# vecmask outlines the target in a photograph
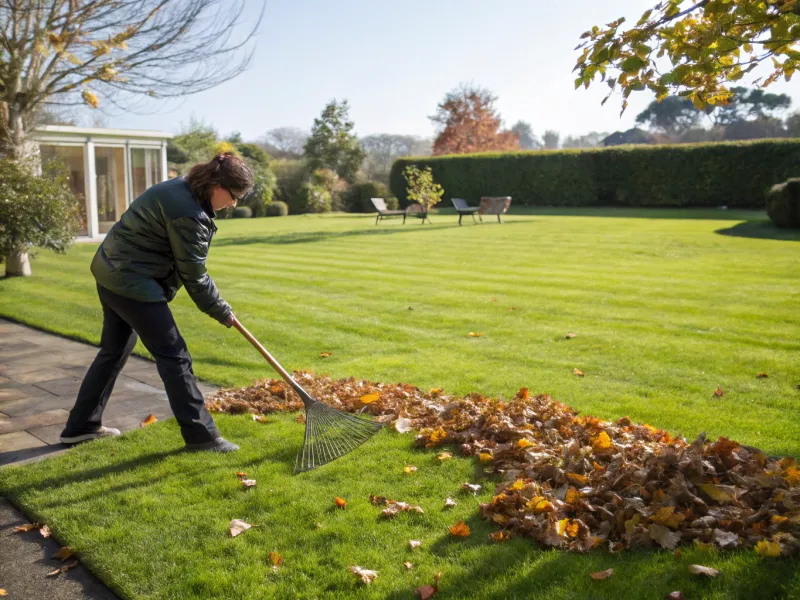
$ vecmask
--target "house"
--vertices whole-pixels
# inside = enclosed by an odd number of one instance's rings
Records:
[[[72,191],[81,202],[81,220],[78,239],[94,239],[103,236],[120,217],[130,203],[147,188],[167,178],[167,140],[174,136],[163,132],[118,129],[90,128],[56,125],[45,125],[33,130],[32,137],[38,144],[43,162],[54,159],[62,160],[69,172]]]

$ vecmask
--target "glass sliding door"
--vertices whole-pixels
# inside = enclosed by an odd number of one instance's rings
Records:
[[[124,147],[105,147],[95,146],[95,153],[96,189],[99,233],[107,233],[127,207],[125,182]]]
[[[61,162],[67,168],[70,189],[79,201],[79,229],[77,235],[82,236],[89,236],[85,181],[84,146],[65,146],[46,144],[40,144],[41,162],[46,163],[53,160]]]
[[[134,199],[140,195],[148,188],[162,180],[161,167],[161,149],[132,148],[130,151],[131,161],[131,175],[133,198]]]

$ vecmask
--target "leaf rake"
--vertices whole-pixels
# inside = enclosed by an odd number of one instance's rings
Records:
[[[300,397],[304,404],[306,415],[303,445],[296,458],[294,469],[295,473],[308,471],[332,461],[354,450],[382,428],[382,424],[372,420],[355,416],[326,405],[313,399],[281,366],[242,324],[234,315],[232,324],[263,356]]]

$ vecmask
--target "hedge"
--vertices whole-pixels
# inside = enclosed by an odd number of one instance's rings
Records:
[[[800,139],[647,146],[624,146],[585,150],[537,151],[401,158],[393,164],[390,179],[391,190],[404,207],[408,204],[402,171],[409,164],[431,167],[435,180],[446,190],[439,207],[451,207],[451,197],[460,197],[475,205],[482,196],[512,196],[514,205],[679,207],[684,206],[721,206],[763,209],[771,186],[794,176],[800,176]]]

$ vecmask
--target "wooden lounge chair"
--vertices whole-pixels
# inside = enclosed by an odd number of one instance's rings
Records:
[[[475,219],[475,214],[479,209],[479,207],[473,207],[469,206],[465,199],[459,198],[451,198],[451,201],[457,212],[459,216],[458,224],[461,225],[461,220],[464,215],[471,215],[474,223],[478,223]]]
[[[478,213],[479,217],[482,223],[482,215],[497,215],[498,222],[502,223],[501,214],[505,214],[510,206],[512,199],[511,197],[481,197]]]
[[[406,216],[406,211],[402,210],[389,210],[386,206],[385,202],[383,198],[371,198],[371,201],[378,212],[376,219],[376,226],[380,219],[391,217],[398,216],[403,216],[403,222],[405,222]]]

